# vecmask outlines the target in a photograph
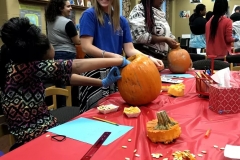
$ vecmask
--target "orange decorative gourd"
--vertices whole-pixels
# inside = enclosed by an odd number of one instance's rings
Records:
[[[147,135],[149,139],[153,142],[162,142],[166,144],[173,142],[175,139],[179,137],[181,133],[181,129],[178,123],[173,119],[168,117],[167,113],[165,111],[161,111],[157,113],[157,119],[147,122]]]
[[[117,82],[118,86],[118,89],[122,97],[128,104],[136,106],[143,105],[150,103],[152,101],[157,98],[157,97],[160,93],[161,87],[161,79],[160,74],[157,68],[150,58],[142,54],[137,54],[133,56],[128,58],[128,60],[132,62],[121,70],[121,74],[122,78]]]
[[[191,64],[192,62],[189,54],[185,49],[181,49],[180,46],[180,44],[177,45],[179,46],[175,49],[173,49],[169,52],[168,57],[169,66],[168,66],[170,71],[173,73],[184,73],[190,68],[192,64]]]

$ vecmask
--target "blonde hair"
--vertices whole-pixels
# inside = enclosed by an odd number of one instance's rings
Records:
[[[110,19],[111,22],[113,26],[114,30],[115,31],[119,29],[120,29],[120,11],[119,0],[110,0],[111,4],[112,5],[108,6],[108,12]],[[101,25],[104,25],[104,14],[105,14],[100,5],[97,1],[98,0],[92,0],[92,5],[95,10],[97,18]]]

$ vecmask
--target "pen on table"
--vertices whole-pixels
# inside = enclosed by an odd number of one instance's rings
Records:
[[[197,76],[197,77],[201,78],[200,73],[199,75],[196,71],[195,73]]]
[[[205,134],[205,138],[208,138],[210,134],[211,130],[212,129],[208,129]]]
[[[118,125],[118,124],[114,122],[113,122],[103,119],[96,117],[92,117],[93,119],[101,121],[115,125],[119,126]]]

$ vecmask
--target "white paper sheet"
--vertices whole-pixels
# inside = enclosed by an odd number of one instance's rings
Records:
[[[240,146],[228,145],[226,145],[224,152],[224,156],[228,158],[230,158],[234,160],[239,160],[240,158]]]

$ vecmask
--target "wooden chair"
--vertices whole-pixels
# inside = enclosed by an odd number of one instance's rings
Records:
[[[240,66],[234,66],[233,63],[230,63],[230,70],[233,71],[240,71]]]
[[[80,110],[79,107],[72,107],[71,92],[71,86],[66,86],[66,89],[60,88],[58,88],[54,86],[53,86],[45,89],[45,96],[52,96],[53,100],[53,104],[49,106],[48,107],[48,108],[53,116],[57,118],[58,123],[61,124],[69,121],[75,117],[79,115]],[[57,108],[56,94],[57,95],[61,95],[66,97],[66,107]]]
[[[72,106],[71,93],[71,86],[66,86],[66,89],[61,88],[57,88],[54,86],[52,86],[45,89],[45,96],[47,96],[45,97],[52,96],[53,104],[49,106],[48,107],[49,110],[53,110],[57,109],[57,104],[56,95],[61,95],[66,97],[66,106]]]
[[[4,115],[0,115],[0,137],[7,135],[8,135],[9,139],[9,143],[11,147],[15,142],[15,139],[13,135],[9,132],[6,120],[6,116]]]

